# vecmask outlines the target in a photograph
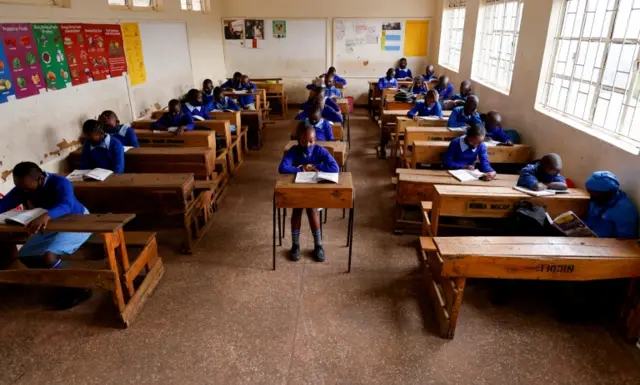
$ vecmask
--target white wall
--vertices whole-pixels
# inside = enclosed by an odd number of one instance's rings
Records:
[[[538,158],[546,153],[555,152],[562,156],[564,168],[563,173],[580,185],[596,170],[609,170],[618,176],[624,189],[633,197],[635,202],[640,202],[640,163],[638,157],[620,148],[599,139],[534,109],[542,68],[546,62],[543,58],[548,40],[552,39],[557,18],[556,9],[561,0],[525,0],[511,90],[509,96],[474,81],[473,86],[476,93],[480,98],[480,110],[485,111],[496,109],[502,113],[505,127],[514,128],[521,132],[524,142],[532,146]],[[460,72],[452,71],[438,65],[438,73],[446,73],[457,86],[462,80],[471,78],[472,59],[477,25],[477,18],[480,0],[467,0],[467,6]],[[435,47],[439,46],[440,23],[442,12],[442,3],[438,1],[438,19],[435,36]],[[437,62],[438,49],[431,49],[433,62]],[[548,34],[550,23],[552,31]]]
[[[108,6],[107,0],[73,0],[71,9],[44,6],[0,4],[0,23],[15,22],[62,22],[117,23],[123,21],[173,21],[186,23],[192,67],[184,71],[193,75],[176,81],[150,82],[133,88],[130,94],[123,78],[116,78],[56,91],[0,105],[0,116],[4,116],[0,124],[0,173],[6,180],[0,179],[0,192],[7,192],[12,186],[12,179],[9,175],[11,168],[18,162],[27,160],[42,164],[49,171],[58,172],[64,169],[64,157],[77,143],[83,121],[98,114],[105,109],[113,109],[124,122],[138,117],[157,103],[165,106],[168,94],[185,88],[187,82],[200,87],[204,78],[211,78],[215,81],[223,79],[225,73],[219,24],[220,16],[218,2],[212,1],[214,8],[207,14],[180,11],[180,0],[164,0],[164,8],[162,12],[114,10]]]

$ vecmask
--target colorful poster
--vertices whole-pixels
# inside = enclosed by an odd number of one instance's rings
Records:
[[[132,86],[138,85],[146,82],[146,72],[142,47],[142,45],[138,23],[123,23],[121,25],[126,59],[130,80]]]
[[[273,37],[277,39],[287,38],[286,37],[286,21],[282,20],[275,20],[272,22],[273,26]]]
[[[34,42],[31,25],[27,24],[2,24],[0,27],[0,34],[2,38],[4,50],[13,80],[13,86],[15,89],[15,94],[18,99],[29,97],[46,91],[43,79],[38,52]]]
[[[12,80],[9,67],[9,63],[3,49],[0,44],[0,103],[5,103],[12,100],[16,99],[15,95],[15,91]]]
[[[60,24],[59,27],[63,41],[65,55],[67,60],[72,83],[75,86],[86,83],[93,80],[91,76],[91,71],[89,67],[88,53],[85,47],[85,41],[84,32],[82,24]]]
[[[427,47],[428,49],[429,35],[429,20],[407,20],[405,27],[405,37],[404,56],[410,57],[415,56],[427,56],[428,54]]]
[[[104,25],[104,32],[107,48],[109,71],[111,77],[117,77],[127,73],[127,65],[125,56],[123,39],[121,29],[119,25]]]
[[[57,24],[33,24],[32,29],[41,62],[42,69],[48,90],[57,90],[72,86],[71,79],[64,51],[61,34]]]
[[[110,74],[108,60],[107,46],[105,41],[104,26],[95,24],[84,24],[83,27],[89,61],[89,65],[92,75],[94,81],[104,80],[111,77]]]

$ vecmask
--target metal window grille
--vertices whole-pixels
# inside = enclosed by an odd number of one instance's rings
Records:
[[[205,8],[204,7],[204,0],[181,0],[181,6],[182,10],[194,11],[199,12],[204,12]]]
[[[466,10],[466,1],[454,1],[452,0],[447,2],[446,6],[443,11],[443,22],[440,45],[439,62],[442,65],[458,71],[460,64],[462,43]]]
[[[130,8],[137,7],[145,8],[143,7],[152,8],[156,8],[157,4],[157,0],[108,0],[109,5],[122,6]]]

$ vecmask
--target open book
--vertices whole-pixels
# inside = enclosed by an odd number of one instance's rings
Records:
[[[300,172],[296,174],[295,183],[323,183],[327,182],[332,183],[339,183],[339,173],[314,172]]]
[[[466,132],[469,127],[468,125],[465,125],[461,127],[447,127],[449,131],[456,132]]]
[[[205,119],[201,116],[197,115],[193,115],[192,117],[194,121],[204,121]]]
[[[247,90],[233,90],[232,92],[235,94],[246,94],[248,93]]]
[[[531,190],[527,188],[518,186],[513,186],[513,189],[531,196],[539,197],[548,196],[553,196],[559,194],[569,194],[569,191],[565,190],[554,190],[550,189],[538,191]]]
[[[230,109],[216,109],[212,110],[212,112],[237,112],[237,111]]]
[[[114,172],[106,169],[99,168],[91,170],[75,170],[67,176],[67,179],[72,182],[77,182],[85,180],[90,180],[103,181],[107,179]]]
[[[565,235],[569,237],[597,237],[597,235],[590,229],[587,226],[578,216],[571,211],[568,211],[551,220],[547,213],[548,218],[552,225],[560,231]]]
[[[462,169],[460,170],[450,170],[447,172],[461,182],[465,182],[478,180],[485,174],[476,169],[474,170],[466,170]]]
[[[40,208],[29,210],[13,210],[0,214],[0,223],[13,224],[19,224],[25,226],[32,221],[45,214],[47,210]]]
[[[419,120],[432,121],[438,121],[443,119],[437,116],[419,116],[418,118]]]
[[[124,151],[125,153],[134,148],[133,146],[123,146]]]

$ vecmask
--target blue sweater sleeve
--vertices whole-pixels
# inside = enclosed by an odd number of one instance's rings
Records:
[[[412,118],[417,115],[419,116],[419,112],[420,106],[424,103],[420,103],[416,102],[413,107],[411,108],[407,114],[408,118]],[[439,104],[438,102],[437,104]]]
[[[233,81],[231,80],[227,80],[227,81],[223,83],[220,87],[223,88],[233,88]]]
[[[137,148],[139,147],[139,142],[138,144],[137,136],[133,128],[129,127],[125,135],[125,142],[134,147]]]
[[[378,82],[378,89],[380,89],[380,90],[384,89],[384,78],[380,78]]]
[[[187,131],[191,131],[195,128],[195,124],[191,115],[186,113],[182,119],[181,123],[185,126]]]
[[[458,108],[455,108],[452,112],[449,118],[448,123],[448,127],[453,128],[457,128],[465,126],[466,124],[460,121],[459,122],[460,115],[460,111],[462,111]]]
[[[433,112],[434,116],[439,116],[437,117],[441,118],[443,117],[443,113],[441,104],[437,102],[435,104],[434,110]]]
[[[506,142],[510,140],[510,139],[506,133],[499,127],[493,128],[493,131],[487,134],[487,136],[496,141],[502,142]]]
[[[236,102],[231,97],[228,101],[228,109],[234,110],[235,111],[239,111],[240,109],[240,108]],[[207,119],[211,119],[210,117]]]
[[[52,208],[48,210],[48,214],[52,220],[59,218],[70,213],[72,209],[75,200],[72,183],[65,178],[60,179],[60,183],[56,186],[56,204]]]
[[[4,197],[5,198],[0,199],[0,214],[10,210],[14,209],[22,203],[18,196],[18,189],[14,188],[8,192]]]
[[[331,98],[326,98],[325,101],[325,105],[329,107],[337,112],[339,112],[341,111],[339,105]]]
[[[477,149],[479,161],[479,171],[484,172],[482,173],[494,172],[494,171],[490,164],[488,157],[487,148],[486,146],[483,142]]]
[[[320,147],[320,156],[319,163],[313,164],[319,171],[326,172],[335,173],[339,172],[339,167],[336,161],[325,148]]]
[[[521,170],[519,174],[520,174],[517,182],[517,186],[524,187],[532,190],[534,186],[538,183],[538,179],[535,175],[535,165],[527,165]]]
[[[90,151],[90,146],[88,142],[85,142],[83,145],[81,155],[81,169],[87,170],[88,169],[92,169],[91,164],[92,164]]]
[[[347,83],[346,79],[336,74],[334,76],[334,82],[339,84],[346,85]]]
[[[343,123],[343,119],[341,114],[333,109],[331,108],[327,108],[326,105],[322,112],[322,117],[325,119],[335,123]],[[306,118],[306,113],[305,115],[301,120],[305,118]]]
[[[455,158],[456,158],[456,147],[459,148],[459,141],[455,140],[455,141],[450,142],[449,146],[445,154],[444,161],[444,167],[451,170],[462,169],[466,168],[467,166],[465,163],[457,162]]]
[[[124,149],[121,143],[116,140],[111,140],[111,147],[110,151],[114,161],[114,168],[112,171],[117,174],[124,173],[125,162],[124,157]]]
[[[296,147],[294,146],[287,151],[284,156],[279,166],[278,171],[281,174],[293,174],[297,173],[301,171],[299,168],[294,166],[293,163],[295,156]]]
[[[617,238],[626,239],[634,239],[638,237],[638,213],[636,207],[627,199],[628,204],[620,205],[613,209],[610,216],[614,220],[616,236]]]
[[[325,121],[325,125],[324,129],[325,137],[327,141],[334,141],[335,139],[333,135],[332,124],[328,123],[330,122]]]
[[[447,87],[440,96],[440,99],[443,100],[448,100],[452,98],[454,92],[454,88],[453,84],[449,83]]]
[[[413,72],[409,69],[407,69],[408,72],[407,77],[409,78],[413,78],[412,73]]]

